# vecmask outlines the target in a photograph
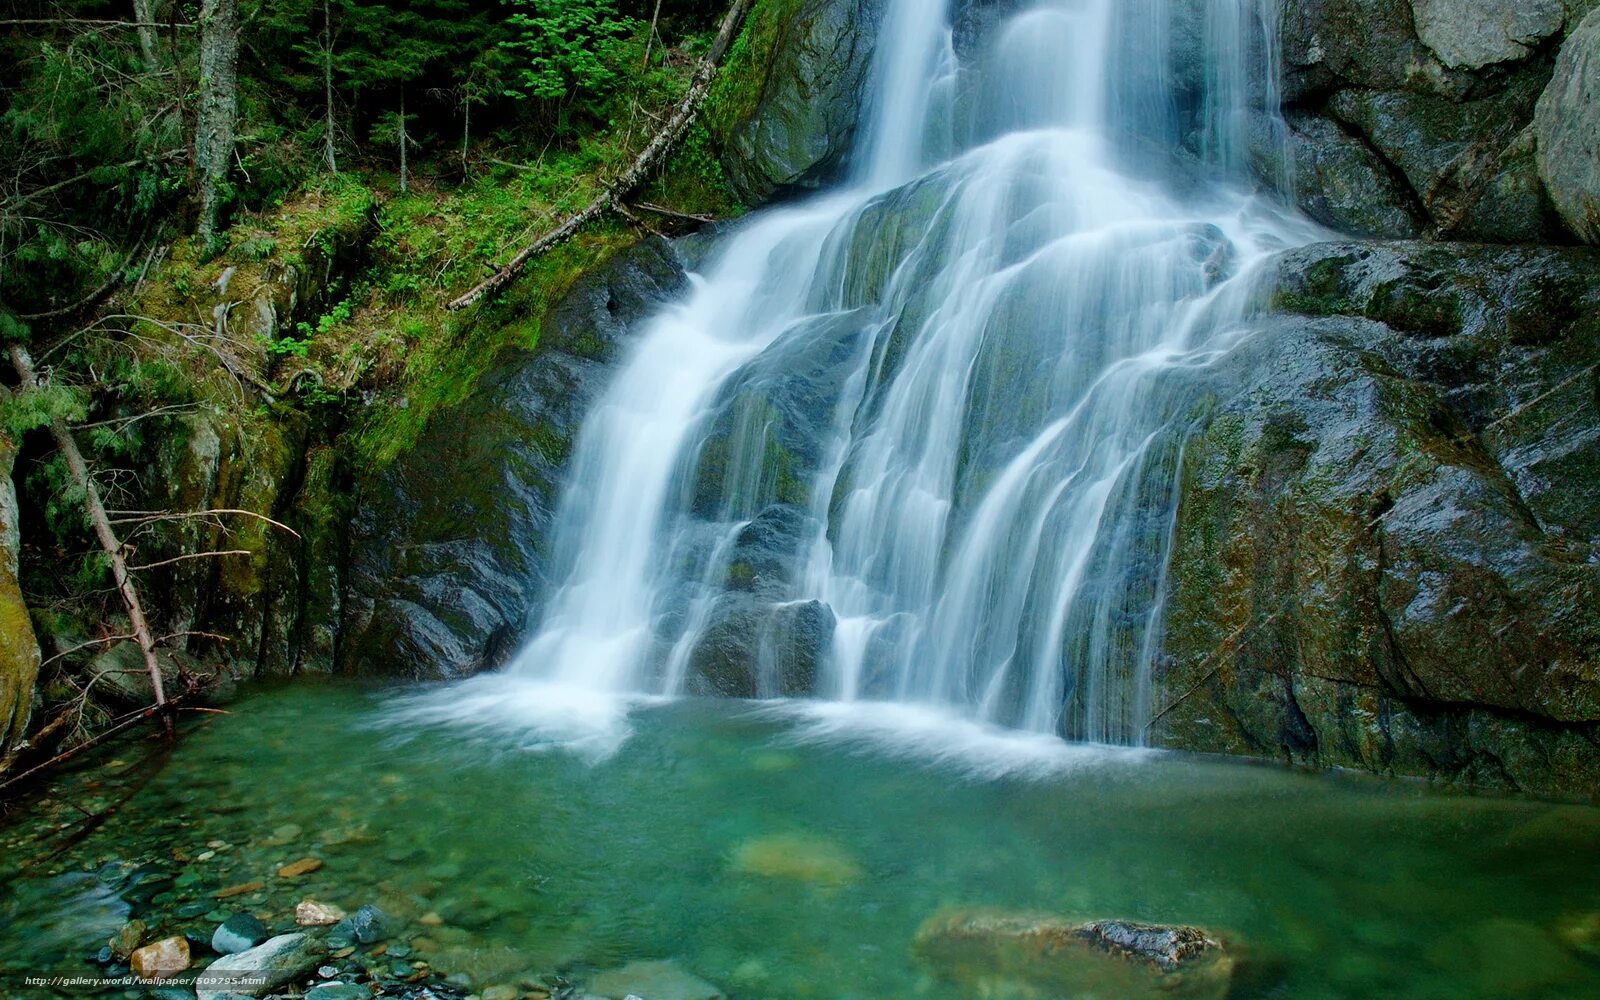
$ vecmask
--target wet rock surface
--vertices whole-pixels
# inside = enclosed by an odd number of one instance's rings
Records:
[[[1562,47],[1551,78],[1538,103],[1534,128],[1538,139],[1538,173],[1548,187],[1556,207],[1572,231],[1589,243],[1600,243],[1600,9],[1585,17]]]
[[[1600,259],[1591,251],[1401,243],[1318,245],[1282,257],[1274,305],[1287,312],[1218,366],[1218,382],[1198,410],[1185,454],[1164,660],[1158,671],[1153,735],[1162,744],[1428,776],[1543,793],[1594,795],[1600,788],[1600,576],[1594,565],[1600,542],[1600,427],[1592,370],[1600,361]]]
[[[1293,181],[1276,169],[1283,152],[1253,140],[1252,158],[1264,182],[1281,186],[1312,216],[1345,232],[1389,238],[1423,234],[1500,243],[1569,242],[1584,234],[1584,198],[1593,199],[1595,154],[1592,91],[1593,29],[1577,28],[1586,5],[1547,0],[1285,0],[1279,27]],[[1537,123],[1534,104],[1545,94]]]
[[[758,12],[755,17],[774,17],[777,21],[770,61],[760,84],[760,95],[750,116],[732,127],[722,160],[730,187],[745,201],[758,204],[782,192],[819,187],[842,170],[862,112],[864,92],[883,0],[799,0],[776,13]]]
[[[436,416],[415,447],[362,489],[353,526],[341,652],[347,671],[418,677],[457,677],[494,664],[516,648],[528,609],[544,583],[546,533],[556,511],[563,471],[581,420],[605,384],[610,363],[642,318],[683,287],[684,275],[670,245],[650,238],[583,277],[545,319],[538,350],[507,349],[465,402]]]

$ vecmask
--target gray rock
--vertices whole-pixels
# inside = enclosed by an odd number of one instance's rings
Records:
[[[379,907],[369,904],[361,907],[353,914],[338,922],[329,933],[328,942],[335,947],[343,947],[352,944],[374,944],[386,939],[393,932],[388,918]],[[389,953],[396,957],[403,957],[402,951],[409,953],[406,949],[392,948]]]
[[[1291,102],[1342,83],[1371,89],[1388,90],[1406,87],[1441,92],[1458,92],[1465,84],[1456,80],[1416,38],[1409,5],[1388,0],[1283,0],[1280,45],[1284,67],[1284,94]]]
[[[992,979],[1021,981],[1048,995],[1117,997],[1123,1000],[1220,1000],[1229,995],[1235,964],[1226,947],[1205,930],[1189,926],[1147,924],[1121,920],[1076,921],[1048,915],[981,909],[955,909],[936,914],[921,925],[914,940],[914,951],[942,977],[978,991]]]
[[[690,655],[688,688],[694,694],[739,698],[764,698],[812,694],[818,670],[831,644],[836,619],[830,607],[818,601],[763,601],[735,591],[717,597],[706,626]]]
[[[251,913],[242,911],[232,915],[214,930],[210,943],[213,950],[224,956],[245,951],[263,942],[268,936],[268,931],[264,924]]]
[[[1295,114],[1288,119],[1287,150],[1277,144],[1277,132],[1266,118],[1258,118],[1251,131],[1249,152],[1254,170],[1265,182],[1275,184],[1287,178],[1298,205],[1314,219],[1336,229],[1353,234],[1392,238],[1419,235],[1424,217],[1408,189],[1394,177],[1385,163],[1372,149],[1328,119]],[[1286,152],[1290,163],[1281,162]]]
[[[1541,41],[1557,33],[1564,24],[1566,13],[1559,0],[1411,0],[1418,37],[1447,67],[1479,69],[1492,64],[1526,58]]]
[[[1589,243],[1600,243],[1600,8],[1588,14],[1563,44],[1553,76],[1539,100],[1535,119],[1538,170],[1558,211],[1572,231]]]
[[[235,954],[223,957],[200,974],[195,983],[198,1000],[216,1000],[232,994],[251,997],[264,996],[311,973],[327,950],[321,941],[305,933],[293,933],[273,937],[257,947]],[[239,976],[262,980],[259,984],[241,985],[236,982]]]
[[[682,288],[685,278],[669,244],[651,238],[620,254],[580,279],[543,320],[538,350],[505,349],[462,404],[437,414],[413,449],[361,486],[352,528],[340,653],[345,670],[437,678],[464,675],[494,664],[514,649],[546,570],[541,541],[554,517],[567,458],[581,420],[604,385],[610,365],[638,321]]]
[[[130,707],[147,707],[154,702],[153,687],[140,646],[132,640],[124,640],[94,657],[87,669],[87,677],[94,685],[94,693],[116,703]],[[162,672],[165,686],[170,694],[177,690],[174,679],[181,673],[199,675],[202,671],[196,660],[179,651],[162,648],[157,650],[157,662]]]
[[[1303,248],[1281,258],[1276,306],[1288,312],[1217,365],[1210,399],[1195,413],[1196,429],[1185,450],[1162,662],[1156,681],[1154,739],[1161,744],[1437,777],[1492,787],[1584,796],[1600,792],[1600,619],[1600,579],[1592,565],[1600,530],[1600,420],[1593,402],[1593,368],[1600,363],[1600,254],[1591,251],[1431,244],[1341,244]]]
[[[802,0],[791,13],[753,14],[783,18],[776,30],[772,49],[765,61],[757,57],[756,66],[766,70],[752,114],[731,128],[722,160],[729,184],[743,200],[757,204],[786,189],[816,187],[836,175],[843,165],[858,124],[877,26],[882,12],[882,0]]]
[[[323,983],[306,992],[304,1000],[370,1000],[372,993],[366,987],[352,983]]]
[[[1416,202],[1424,206],[1436,231],[1449,235],[1501,242],[1541,242],[1560,238],[1564,230],[1545,196],[1533,162],[1529,125],[1543,80],[1543,74],[1532,70],[1513,75],[1502,89],[1478,100],[1457,101],[1433,95],[1402,91],[1379,92],[1351,89],[1337,92],[1327,109],[1361,137],[1402,175]]]

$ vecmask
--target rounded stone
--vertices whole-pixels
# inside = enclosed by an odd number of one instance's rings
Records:
[[[1590,12],[1563,44],[1552,79],[1539,99],[1535,117],[1538,171],[1561,218],[1573,232],[1588,243],[1600,243],[1600,8]]]

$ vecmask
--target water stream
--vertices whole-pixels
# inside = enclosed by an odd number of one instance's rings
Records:
[[[972,1000],[977,990],[939,979],[911,947],[920,924],[945,907],[985,906],[1068,915],[1191,922],[1227,936],[1241,958],[1232,999],[1573,1000],[1600,995],[1600,965],[1567,947],[1563,935],[1596,919],[1600,809],[1435,792],[1415,783],[1319,775],[1228,760],[1072,744],[1049,736],[942,722],[913,707],[683,699],[635,711],[633,737],[602,763],[563,753],[529,753],[497,732],[474,738],[453,725],[377,728],[388,694],[301,682],[243,700],[231,716],[207,718],[154,777],[137,742],[54,786],[52,797],[0,832],[0,996],[47,994],[7,990],[24,971],[93,974],[89,958],[129,914],[102,886],[148,871],[134,915],[205,941],[225,914],[249,908],[278,930],[292,929],[294,904],[308,897],[348,909],[375,902],[396,922],[388,955],[362,949],[352,960],[385,970],[420,960],[478,991],[559,972],[578,982],[633,960],[670,960],[740,1000]],[[103,825],[78,838],[86,815],[120,799],[139,788]],[[278,866],[311,855],[324,867],[294,880],[273,875]],[[999,999],[1049,996],[997,978],[986,995]],[[212,893],[252,882],[257,888],[218,902]]]
[[[505,676],[476,682],[488,699],[513,699],[558,739],[578,738],[579,719],[615,727],[630,696],[725,692],[728,658],[753,677],[735,693],[923,704],[1000,725],[1113,744],[1140,744],[1147,719],[1183,418],[1203,368],[1248,329],[1257,263],[1273,251],[1315,238],[1316,229],[1253,189],[1241,168],[1244,123],[1276,101],[1266,6],[1254,0],[1197,4],[1159,0],[1038,0],[1017,5],[983,32],[954,23],[965,14],[930,0],[888,0],[851,175],[836,191],[754,215],[719,241],[684,299],[648,322],[579,436],[552,539],[555,586],[537,609],[534,636]],[[479,708],[471,687],[416,710],[431,719]],[[747,641],[731,654],[717,648],[731,630]]]

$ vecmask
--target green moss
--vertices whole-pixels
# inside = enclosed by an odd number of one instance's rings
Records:
[[[726,145],[735,127],[753,115],[762,97],[763,87],[753,85],[753,81],[764,80],[767,68],[771,64],[783,27],[803,10],[805,0],[759,0],[748,17],[738,37],[728,50],[722,69],[709,92],[701,114],[709,132],[719,145]]]

